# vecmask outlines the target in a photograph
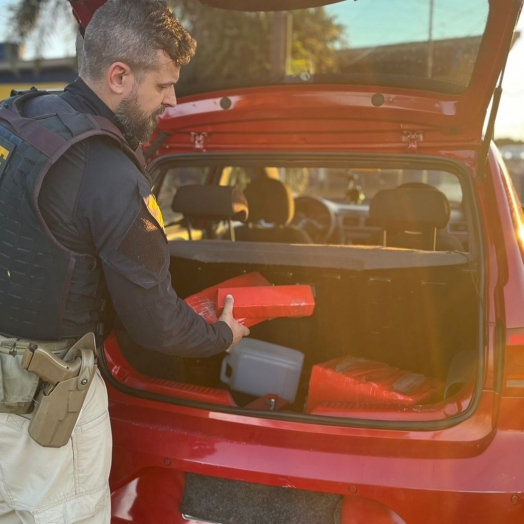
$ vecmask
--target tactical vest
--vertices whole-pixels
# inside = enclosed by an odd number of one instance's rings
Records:
[[[31,339],[52,340],[81,337],[88,332],[95,332],[101,339],[107,329],[107,289],[99,260],[93,256],[70,251],[56,240],[45,223],[39,208],[38,199],[43,179],[50,168],[71,146],[91,136],[103,135],[114,141],[143,173],[144,167],[143,156],[131,149],[119,130],[107,119],[77,112],[57,95],[34,91],[4,101],[0,106],[0,333]]]

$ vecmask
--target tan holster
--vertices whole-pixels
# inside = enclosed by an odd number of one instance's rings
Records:
[[[75,426],[91,383],[96,371],[96,345],[94,333],[88,333],[72,346],[62,360],[50,351],[35,344],[29,346],[24,353],[21,364],[24,369],[34,374],[42,380],[43,384],[35,400],[35,409],[28,430],[30,435],[36,442],[45,447],[61,447],[68,443]]]
[[[28,416],[31,420],[29,427],[29,435],[39,444],[46,447],[61,447],[68,442],[77,420],[96,370],[96,345],[94,333],[88,333],[72,346],[72,341],[46,342],[17,339],[0,336],[0,413],[9,413]]]

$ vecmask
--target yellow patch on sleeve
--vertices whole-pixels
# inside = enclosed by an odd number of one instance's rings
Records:
[[[1,161],[7,160],[9,156],[10,152],[5,148],[1,146],[0,147],[0,158],[2,159]]]
[[[160,208],[153,194],[151,194],[144,198],[144,202],[150,214],[165,233],[163,216]]]
[[[5,170],[9,158],[11,154],[15,151],[16,147],[12,142],[3,137],[0,137],[0,175],[2,175]]]

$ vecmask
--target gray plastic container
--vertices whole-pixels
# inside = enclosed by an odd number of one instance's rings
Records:
[[[250,394],[256,396],[264,396],[268,394],[274,394],[293,403],[295,399],[304,359],[304,354],[299,351],[286,347],[250,338],[244,338],[231,349],[223,360],[221,371],[221,381],[229,385],[232,390]]]

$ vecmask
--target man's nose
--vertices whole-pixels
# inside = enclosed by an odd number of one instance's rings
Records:
[[[177,103],[177,101],[174,86],[173,86],[166,91],[164,98],[162,102],[164,106],[169,107],[175,107]]]

